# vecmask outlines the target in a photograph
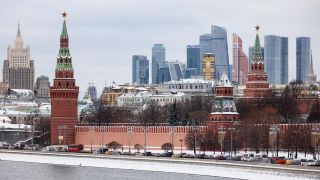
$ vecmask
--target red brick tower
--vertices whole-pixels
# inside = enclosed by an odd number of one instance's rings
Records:
[[[220,80],[217,84],[215,89],[216,95],[214,102],[212,106],[212,110],[210,114],[209,115],[209,120],[207,123],[208,127],[211,129],[217,130],[218,128],[225,127],[223,128],[229,127],[234,123],[238,121],[239,119],[239,114],[237,111],[233,96],[233,87],[225,72],[224,72]]]
[[[248,75],[248,81],[244,90],[244,96],[247,97],[253,98],[266,97],[271,95],[271,90],[269,87],[268,79],[267,74],[264,70],[264,64],[261,49],[259,37],[258,32],[260,27],[256,26],[257,33],[255,41],[255,45],[253,51],[253,55],[250,74],[249,72]]]
[[[64,19],[62,32],[60,38],[60,48],[59,53],[57,59],[57,64],[55,72],[55,78],[53,81],[53,86],[50,87],[51,107],[51,144],[55,145],[60,144],[73,144],[75,140],[74,133],[74,126],[78,123],[77,110],[77,103],[79,91],[79,87],[75,85],[74,74],[72,64],[72,58],[69,51],[68,40],[68,36],[66,22],[66,13],[62,13]]]

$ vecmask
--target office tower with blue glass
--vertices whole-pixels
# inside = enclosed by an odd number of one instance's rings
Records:
[[[163,44],[154,44],[152,48],[152,84],[159,84],[159,81],[157,80],[161,79],[158,77],[159,69],[164,66],[165,60],[165,46],[164,48]]]
[[[215,57],[215,69],[216,67],[215,77],[216,79],[220,79],[224,71],[225,71],[228,76],[229,80],[231,75],[229,71],[229,60],[228,49],[227,36],[227,32],[225,28],[214,25],[212,25],[211,28],[211,33],[209,34],[205,34],[200,36],[200,54],[203,59],[203,55],[207,53],[212,53]]]
[[[266,35],[264,38],[264,54],[265,70],[268,74],[269,79],[269,83],[274,85],[279,84],[287,84],[288,82],[288,38],[275,35]]]
[[[309,73],[311,60],[311,42],[310,37],[297,37],[296,40],[296,80],[301,82],[305,82],[307,81],[307,77]]]
[[[146,56],[140,55],[133,55],[132,58],[132,83],[135,84],[149,84],[149,61]]]

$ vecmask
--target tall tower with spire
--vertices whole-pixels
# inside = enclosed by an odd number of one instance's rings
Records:
[[[62,32],[60,36],[60,47],[57,59],[57,63],[55,71],[55,78],[53,81],[53,86],[50,87],[51,107],[51,144],[62,144],[66,145],[69,144],[73,144],[75,140],[74,132],[74,128],[78,121],[77,112],[77,102],[79,91],[79,87],[75,85],[74,73],[72,65],[72,58],[70,54],[69,47],[69,40],[67,31],[66,20],[66,13],[62,13],[64,18]]]
[[[262,55],[261,46],[260,47],[259,30],[260,28],[257,24],[256,28],[257,34],[256,33],[255,44],[253,50],[253,55],[251,65],[251,70],[248,74],[248,82],[246,83],[246,87],[244,90],[244,96],[253,98],[266,97],[271,95],[271,89],[269,88],[268,77],[267,73],[264,70],[264,63]]]
[[[314,72],[313,66],[312,51],[311,52],[311,59],[310,57],[311,60],[309,68],[309,73],[307,77],[307,82],[309,83],[316,82],[317,81],[317,77],[315,73]]]
[[[28,89],[33,91],[34,85],[34,61],[30,59],[30,50],[29,46],[24,46],[24,44],[23,40],[21,36],[20,28],[20,24],[18,22],[18,28],[17,33],[15,41],[14,39],[13,47],[9,46],[7,50],[7,60],[4,61],[3,68],[3,82],[8,84],[11,89]]]

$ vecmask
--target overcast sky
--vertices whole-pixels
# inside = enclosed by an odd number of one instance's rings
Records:
[[[36,76],[47,75],[52,82],[59,46],[59,37],[61,32],[63,19],[61,13],[65,11],[68,13],[67,22],[71,54],[73,59],[76,81],[80,88],[80,98],[82,98],[89,82],[93,82],[97,87],[99,96],[106,80],[107,85],[111,85],[114,79],[118,84],[125,83],[131,83],[131,57],[135,54],[146,55],[151,61],[151,48],[154,43],[163,43],[166,48],[166,54],[167,60],[177,60],[186,61],[186,44],[199,44],[199,35],[210,32],[210,25],[225,26],[228,34],[229,52],[229,62],[232,63],[232,33],[236,33],[242,38],[245,53],[248,54],[248,47],[254,44],[255,31],[254,26],[258,24],[261,26],[260,36],[263,46],[263,36],[272,34],[289,37],[289,80],[294,79],[296,69],[295,40],[297,36],[311,36],[311,45],[313,52],[315,74],[320,75],[320,22],[320,0],[225,0],[221,1],[213,0],[199,0],[195,1],[179,0],[58,0],[20,0],[10,1],[0,0],[0,56],[2,61],[7,58],[7,45],[12,44],[16,36],[18,20],[20,24],[23,41],[31,47],[31,57],[35,62]],[[2,70],[3,62],[0,67]]]

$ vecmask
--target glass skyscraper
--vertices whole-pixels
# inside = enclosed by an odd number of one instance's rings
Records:
[[[200,54],[202,59],[205,53],[211,53],[216,56],[215,57],[215,58],[216,73],[215,78],[219,80],[225,70],[227,75],[229,79],[231,79],[229,69],[229,63],[228,48],[227,37],[227,33],[226,28],[213,25],[211,27],[211,34],[205,34],[200,36]]]
[[[274,35],[266,35],[264,38],[264,54],[265,70],[268,74],[270,84],[284,84],[288,83],[288,38],[286,37],[282,37]]]
[[[187,66],[188,70],[190,68],[196,68],[197,70],[197,71],[196,75],[200,75],[201,71],[201,66],[200,49],[200,45],[188,45],[187,48]]]
[[[238,35],[234,33],[233,36],[233,57],[232,74],[232,78],[231,80],[236,82],[240,85],[242,85],[246,84],[247,80],[248,72],[248,59],[247,55],[243,52],[242,45],[242,40]]]
[[[309,69],[311,60],[311,54],[310,56],[311,50],[310,44],[311,42],[310,37],[297,37],[296,40],[296,80],[299,81],[305,82],[307,81],[307,77],[309,73]]]
[[[160,81],[157,80],[161,79],[158,77],[159,69],[164,65],[165,61],[165,46],[164,48],[163,44],[154,44],[152,48],[152,84],[159,84]]]
[[[132,83],[143,84],[149,84],[149,61],[146,56],[138,55],[133,55],[132,58]]]

